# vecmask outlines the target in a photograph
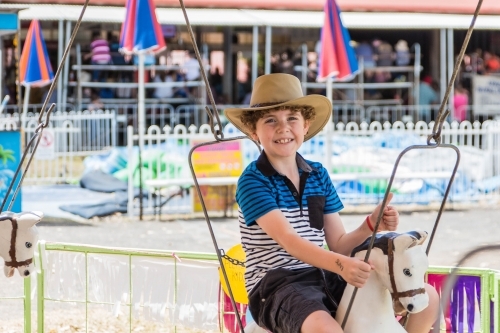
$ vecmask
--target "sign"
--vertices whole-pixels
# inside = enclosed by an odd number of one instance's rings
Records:
[[[232,141],[230,142],[223,142],[211,145],[199,147],[193,153],[192,157],[193,165],[196,176],[200,178],[207,177],[236,177],[240,176],[243,170],[243,158],[240,141]],[[215,211],[224,211],[234,205],[235,190],[235,186],[200,186],[204,201],[208,210]],[[193,206],[195,212],[201,212],[202,208],[199,200],[198,195],[193,195]],[[191,141],[193,146],[202,142]]]
[[[472,82],[473,91],[472,94],[473,98],[474,114],[477,115],[500,115],[500,77],[491,75],[474,75]]]
[[[55,138],[54,131],[49,128],[45,128],[42,133],[37,149],[35,153],[35,158],[41,160],[51,160],[55,159]]]
[[[21,137],[19,131],[0,131],[0,206],[3,201],[7,193],[8,188],[14,179],[14,175],[21,158]],[[21,212],[21,189],[18,193],[11,210],[16,213]],[[17,178],[6,202],[4,210],[7,210],[13,195],[19,183],[21,176],[21,172]]]

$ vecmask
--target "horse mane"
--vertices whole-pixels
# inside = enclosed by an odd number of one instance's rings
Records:
[[[372,247],[381,249],[384,255],[388,255],[388,240],[396,237],[402,233],[395,232],[386,232],[382,233],[377,233]],[[368,249],[370,243],[371,237],[368,237],[365,241],[353,249],[351,253],[351,258],[357,253],[361,251],[368,250]],[[421,234],[416,231],[409,231],[404,233],[407,234],[419,240],[421,239]]]

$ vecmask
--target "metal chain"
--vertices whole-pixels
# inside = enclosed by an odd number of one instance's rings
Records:
[[[236,259],[233,258],[229,256],[225,253],[223,249],[220,249],[221,256],[222,258],[227,260],[228,261],[232,264],[234,265],[241,266],[245,267],[245,263]]]

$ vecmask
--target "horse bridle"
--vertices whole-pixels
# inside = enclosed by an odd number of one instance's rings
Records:
[[[399,300],[399,298],[404,297],[412,297],[419,294],[423,294],[426,292],[425,288],[412,289],[410,290],[399,292],[396,286],[394,274],[394,237],[388,240],[388,259],[389,273],[390,281],[392,289],[391,295],[393,302],[399,302],[399,305],[405,310],[406,310],[402,305]]]
[[[11,239],[9,253],[11,260],[12,261],[5,261],[4,265],[9,267],[16,268],[23,266],[27,266],[31,264],[33,259],[32,258],[22,261],[17,261],[16,258],[16,250],[15,246],[17,237],[18,224],[16,218],[12,215],[9,214],[0,220],[1,221],[7,220],[7,219],[11,221],[12,226]]]

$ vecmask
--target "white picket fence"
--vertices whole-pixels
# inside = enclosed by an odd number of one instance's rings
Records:
[[[412,145],[427,145],[427,136],[432,133],[434,123],[426,123],[422,121],[416,123],[390,122],[354,123],[337,123],[331,133],[322,132],[310,140],[304,143],[299,152],[307,159],[318,161],[328,166],[326,158],[330,158],[331,175],[337,190],[345,204],[372,204],[380,201],[398,156],[404,149]],[[497,200],[500,196],[500,123],[496,121],[477,122],[471,123],[466,121],[461,123],[453,122],[444,124],[441,135],[442,142],[458,146],[461,157],[460,166],[449,197],[449,201],[469,203],[481,200]],[[450,148],[412,150],[403,157],[398,167],[393,188],[398,194],[393,202],[427,204],[441,201],[446,186],[456,161],[456,153]],[[178,125],[173,128],[153,126],[149,127],[144,138],[144,151],[141,156],[156,156],[147,163],[154,164],[146,170],[143,179],[170,179],[191,177],[187,159],[190,150],[195,142],[214,140],[208,124],[200,127]],[[192,197],[187,195],[173,199],[163,208],[163,212],[192,212]],[[259,152],[255,144],[248,140],[242,140],[241,147],[245,166],[258,157]],[[138,135],[133,133],[133,127],[128,127],[128,153],[135,162],[137,155]],[[145,211],[154,211],[156,206],[161,200],[149,192],[144,205]],[[226,138],[238,136],[242,134],[230,124],[223,129]],[[177,192],[178,187],[164,189],[166,195]],[[172,171],[154,174],[151,170],[167,170]],[[136,199],[133,205],[135,213],[138,205]],[[134,197],[131,191],[129,203]],[[330,140],[331,145],[326,145],[326,140]]]
[[[35,154],[24,180],[24,184],[51,184],[63,182],[74,182],[80,178],[84,169],[82,160],[87,156],[105,151],[117,146],[117,124],[115,112],[106,110],[98,110],[96,111],[86,111],[54,112],[50,117],[49,125],[44,131],[51,133],[53,137],[50,154],[43,156]],[[7,130],[11,131],[20,130],[20,114],[0,114],[0,130]],[[24,133],[23,143],[27,144],[34,135],[39,119],[39,113],[28,113]],[[29,160],[32,150],[30,150],[25,162]],[[39,151],[43,149],[39,146]]]

